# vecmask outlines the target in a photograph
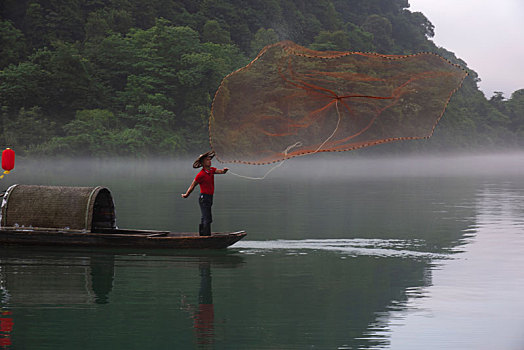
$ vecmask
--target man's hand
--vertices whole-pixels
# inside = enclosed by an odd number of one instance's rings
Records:
[[[190,195],[187,193],[183,193],[185,194],[181,194],[182,199],[183,198],[186,198]]]

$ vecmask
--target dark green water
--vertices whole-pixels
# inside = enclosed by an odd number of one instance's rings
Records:
[[[504,156],[358,160],[315,157],[287,162],[263,181],[251,181],[229,175],[216,176],[213,231],[247,230],[249,236],[226,251],[157,251],[5,247],[0,249],[0,349],[444,349],[523,349],[524,316],[524,186],[524,154]],[[3,188],[15,183],[86,186],[103,185],[109,187],[115,200],[119,228],[143,228],[179,231],[196,230],[200,216],[195,196],[180,198],[195,175],[190,162],[154,161],[80,161],[70,162],[18,161],[15,169],[1,184]],[[235,172],[259,176],[269,168],[232,167]]]

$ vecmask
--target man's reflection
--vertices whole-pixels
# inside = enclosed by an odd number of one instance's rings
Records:
[[[196,333],[197,341],[198,345],[206,345],[213,344],[214,340],[214,308],[212,294],[212,279],[211,275],[210,262],[200,262],[199,266],[200,282],[200,287],[198,297],[198,307],[185,303],[185,296],[182,301],[183,309],[190,312],[193,320],[193,326]]]
[[[214,309],[212,297],[212,280],[210,266],[209,262],[204,262],[199,265],[200,281],[199,297],[198,298],[199,303],[197,311],[194,316],[194,327],[196,331],[198,344],[209,344],[213,343],[214,329]]]
[[[14,324],[13,319],[11,316],[11,312],[6,310],[0,310],[0,349],[7,349],[12,344],[10,336]]]

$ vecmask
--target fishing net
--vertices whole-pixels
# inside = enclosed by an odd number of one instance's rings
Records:
[[[286,40],[267,47],[249,64],[224,78],[214,98],[209,127],[211,145],[219,161],[255,164],[266,164],[318,152],[346,151],[393,141],[426,138],[431,136],[452,95],[460,86],[467,74],[465,70],[433,53],[424,53],[403,56],[353,52],[320,52],[307,49]]]

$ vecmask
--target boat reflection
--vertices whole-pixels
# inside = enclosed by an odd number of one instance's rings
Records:
[[[146,276],[155,279],[150,271],[166,268],[176,273],[170,275],[171,281],[163,280],[181,289],[171,289],[171,297],[176,297],[179,291],[182,298],[175,316],[191,320],[193,331],[193,338],[192,342],[205,347],[214,343],[215,335],[215,320],[212,284],[212,268],[235,268],[244,263],[244,258],[228,252],[208,253],[201,252],[165,253],[154,251],[147,252],[130,250],[100,250],[88,252],[84,250],[55,250],[42,248],[12,247],[0,247],[0,350],[8,349],[18,343],[11,335],[14,324],[13,319],[20,319],[20,333],[36,331],[27,315],[27,309],[41,316],[60,313],[64,310],[85,310],[105,308],[114,303],[111,308],[123,313],[130,313],[134,304],[135,312],[141,313],[142,307],[155,307],[154,292],[159,290],[156,281],[144,279],[136,274],[138,270],[146,269]],[[179,270],[186,271],[178,281],[176,275]],[[140,286],[150,288],[144,293],[137,290]],[[119,315],[111,315],[112,319]]]
[[[108,296],[113,287],[115,268],[115,255],[102,255],[100,256],[94,256],[90,257],[90,266],[91,288],[95,296],[94,302],[98,304],[107,304],[109,300]]]
[[[51,307],[61,307],[67,305],[86,305],[107,302],[108,295],[111,291],[114,277],[114,255],[79,255],[41,250],[14,248],[2,248],[1,253],[0,264],[2,271],[1,278],[4,291],[2,304],[15,305],[37,305]]]

